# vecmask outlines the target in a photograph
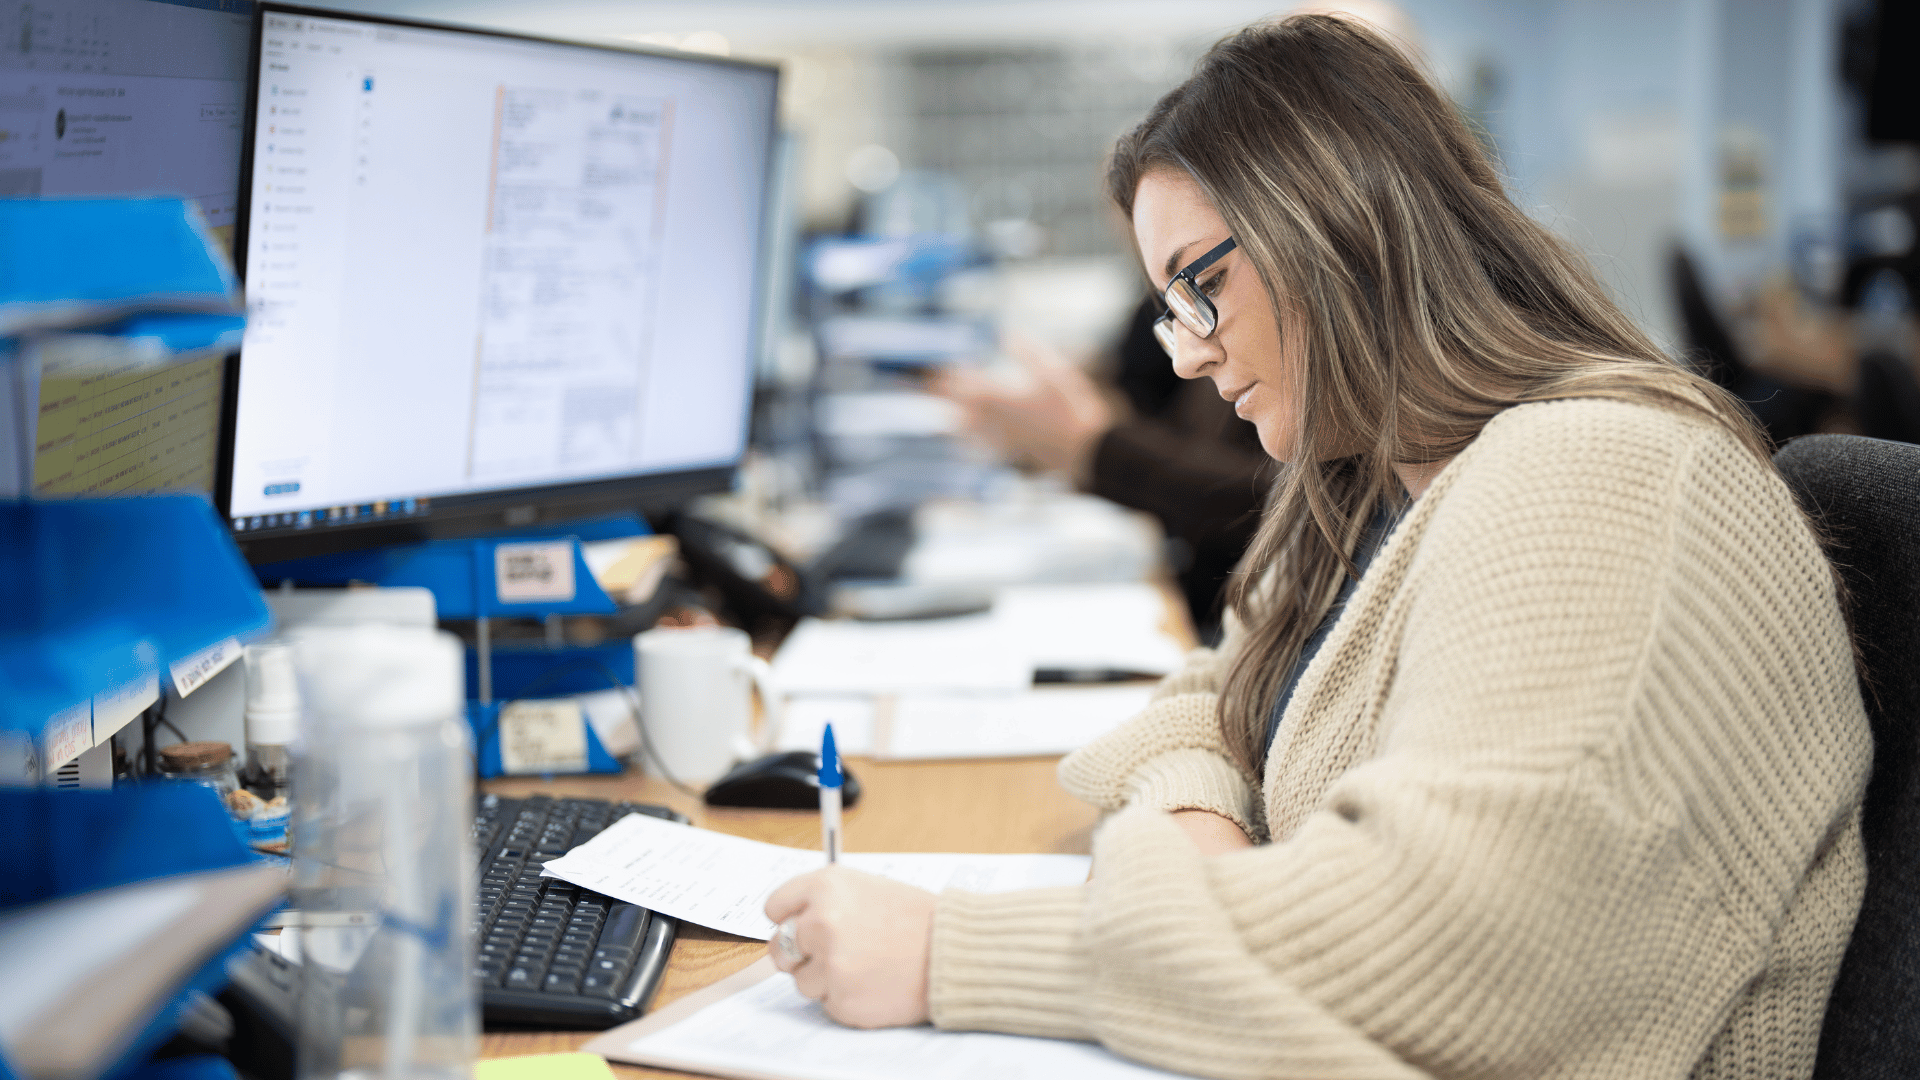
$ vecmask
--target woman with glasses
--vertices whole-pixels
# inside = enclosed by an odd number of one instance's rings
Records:
[[[1512,205],[1469,132],[1420,72],[1377,36],[1336,18],[1305,15],[1229,37],[1115,149],[1109,181],[1168,311],[1158,330],[1179,375],[1210,379],[1284,468],[1231,595],[1236,623],[1224,643],[1164,682],[1144,714],[1061,763],[1066,787],[1111,813],[1094,841],[1094,878],[1080,887],[994,895],[932,894],[836,868],[795,879],[770,898],[775,960],[842,1022],[863,1026],[916,1023],[1092,1040],[1154,1065],[1214,1076],[1807,1077],[1825,1004],[1865,881],[1858,818],[1871,749],[1835,576],[1739,403],[1663,355],[1612,303],[1579,260]]]

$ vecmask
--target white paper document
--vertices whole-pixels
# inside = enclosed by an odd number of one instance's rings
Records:
[[[896,1080],[903,1077],[962,1080],[978,1078],[1073,1078],[1077,1080],[1145,1080],[1176,1075],[1125,1060],[1093,1043],[988,1033],[940,1031],[929,1026],[872,1030],[846,1029],[827,1017],[819,1004],[801,996],[789,975],[777,973],[666,1027],[641,1036],[621,1046],[599,1047],[607,1056],[646,1064],[735,1077],[779,1077],[797,1080]]]
[[[835,695],[819,697],[794,697],[786,699],[776,749],[784,751],[801,750],[819,750],[824,729],[830,722],[834,728],[838,752],[843,755],[866,755],[874,752],[875,701],[872,697]]]
[[[697,924],[751,938],[768,939],[776,927],[762,914],[766,897],[787,880],[825,865],[820,852],[763,843],[636,814],[625,817],[567,855],[545,863],[544,874]],[[853,853],[842,856],[844,865],[937,892],[947,888],[992,892],[1084,882],[1091,862],[1088,856],[1032,854]]]
[[[1157,587],[1142,583],[1111,584],[1031,586],[1004,588],[996,595],[992,615],[1000,634],[1037,668],[1082,669],[1117,669],[1156,675],[1170,674],[1181,666],[1186,650],[1162,627],[1168,617],[1165,596]]]
[[[1012,692],[1030,687],[1036,669],[1123,670],[1158,676],[1177,670],[1185,657],[1180,643],[1162,628],[1168,614],[1164,595],[1145,583],[1016,587],[999,590],[991,613],[940,619],[877,622],[802,620],[773,660],[775,681],[784,693],[798,695],[898,694],[936,692]]]
[[[885,739],[874,746],[874,756],[886,759],[990,758],[1059,755],[1078,749],[1138,714],[1148,703],[1155,686],[1135,683],[1109,686],[1041,688],[1015,694],[902,695],[895,702]]]
[[[823,621],[811,618],[802,620],[781,647],[773,662],[774,683],[788,694],[896,693],[923,690],[1017,690],[1031,684],[1033,666],[1023,647],[1002,635],[992,615],[983,614],[946,619],[892,622]]]

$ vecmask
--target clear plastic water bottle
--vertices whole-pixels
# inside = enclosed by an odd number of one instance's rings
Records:
[[[290,897],[300,916],[304,979],[296,1066],[299,1080],[466,1078],[477,1049],[477,997],[472,975],[470,920],[473,903],[469,735],[462,717],[465,696],[461,649],[452,636],[426,629],[362,626],[301,631],[293,639],[304,704],[303,725],[294,756],[294,883]]]

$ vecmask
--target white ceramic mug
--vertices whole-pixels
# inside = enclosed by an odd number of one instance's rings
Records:
[[[686,628],[660,628],[635,635],[634,644],[644,729],[660,762],[675,780],[702,786],[720,777],[736,762],[770,752],[778,738],[780,700],[773,688],[770,665],[751,653],[749,635],[736,628],[710,626]],[[758,739],[752,736],[751,695],[757,689],[765,714]]]

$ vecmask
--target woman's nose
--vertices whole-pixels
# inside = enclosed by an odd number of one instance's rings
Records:
[[[1173,333],[1175,348],[1171,359],[1174,372],[1183,379],[1193,379],[1203,377],[1212,366],[1224,360],[1224,350],[1220,347],[1217,334],[1203,339],[1174,319]]]

